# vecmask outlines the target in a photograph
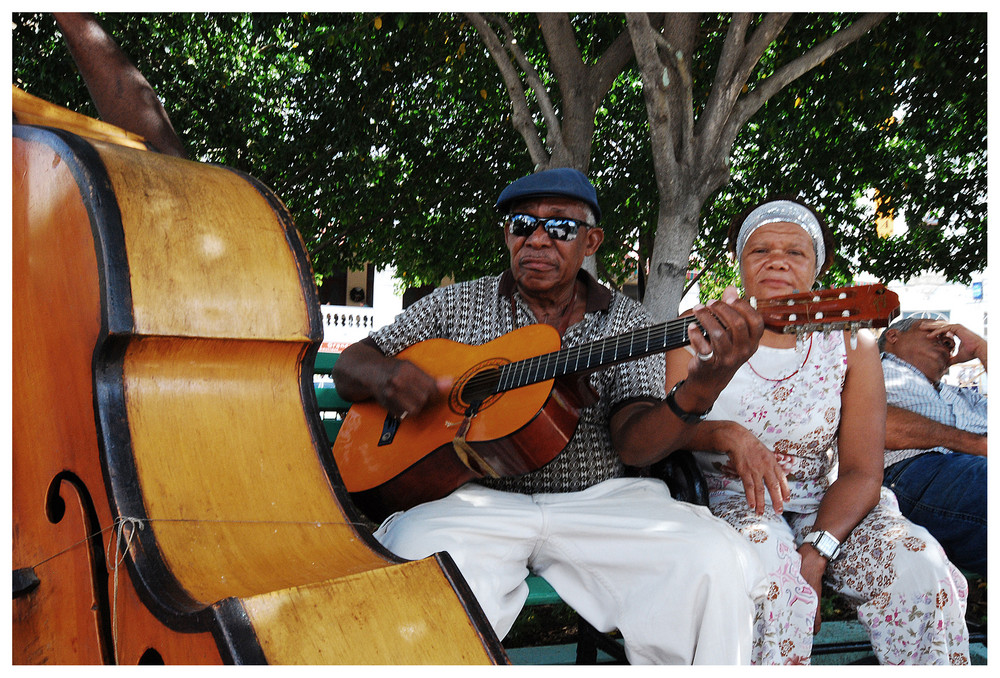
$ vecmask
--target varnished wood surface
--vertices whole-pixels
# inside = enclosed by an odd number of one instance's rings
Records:
[[[84,137],[106,141],[133,148],[146,149],[147,145],[143,137],[115,126],[66,109],[29,94],[12,84],[12,107],[15,120],[18,124],[51,126],[71,131]]]
[[[319,663],[344,664],[488,664],[490,659],[477,647],[483,642],[476,628],[462,610],[434,560],[424,561],[370,571],[348,577],[250,598],[243,601],[265,651],[276,663],[288,664]],[[327,635],[315,634],[315,628],[326,629]],[[375,598],[365,592],[377,590],[381,595]],[[395,627],[390,634],[385,631],[389,622]],[[452,600],[442,601],[442,596]]]
[[[14,567],[34,567],[42,580],[37,589],[15,600],[14,638],[25,643],[17,663],[137,663],[140,659],[192,664],[257,661],[276,663],[490,663],[507,659],[458,572],[445,573],[437,559],[402,563],[376,544],[344,497],[314,404],[309,363],[321,336],[318,305],[302,243],[279,202],[262,187],[238,173],[99,141],[54,135],[50,145],[15,139],[14,316]],[[114,592],[110,548],[115,518],[127,519],[131,536]],[[70,475],[56,489],[68,507],[56,520],[46,514],[45,493],[68,468]],[[101,178],[91,185],[66,169],[91,164]],[[363,624],[346,612],[366,608]]]
[[[309,311],[296,264],[285,235],[285,229],[267,201],[243,175],[218,167],[97,142],[93,143],[108,171],[122,216],[136,334],[179,337],[260,339],[309,342]]]
[[[12,560],[14,569],[33,566],[41,583],[33,592],[13,600],[12,657],[13,663],[97,664],[116,660],[111,621],[117,615],[119,626],[136,632],[119,634],[117,662],[135,664],[151,647],[167,661],[179,663],[217,663],[221,660],[211,633],[179,634],[163,626],[126,586],[113,601],[113,577],[104,556],[113,538],[113,516],[108,504],[95,425],[91,364],[101,328],[100,286],[94,240],[82,193],[66,162],[47,145],[14,138],[12,145],[13,210],[12,433]],[[126,570],[119,575],[128,583]]]

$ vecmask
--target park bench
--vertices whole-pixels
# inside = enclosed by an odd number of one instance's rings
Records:
[[[553,646],[509,648],[508,653],[515,664],[574,663],[583,665],[598,664],[627,664],[623,644],[613,635],[600,632],[574,612],[571,617],[577,627],[571,642]],[[873,656],[867,635],[857,620],[824,622],[813,648],[813,664],[873,663]],[[689,451],[680,451],[658,464],[638,472],[662,478],[668,485],[674,498],[705,506],[708,502],[708,488]],[[352,404],[338,395],[332,379],[332,371],[339,354],[320,351],[315,360],[315,393],[324,428],[331,444],[336,438],[344,415]],[[529,592],[524,611],[515,626],[537,606],[566,606],[558,594],[543,578],[532,574],[527,580]],[[985,662],[986,628],[970,621],[970,646],[979,645],[983,651],[973,650],[973,663]],[[971,586],[980,579],[966,572]]]

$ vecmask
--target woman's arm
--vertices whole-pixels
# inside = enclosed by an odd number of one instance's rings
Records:
[[[778,463],[774,453],[746,428],[736,422],[725,420],[707,420],[690,427],[682,446],[692,450],[719,452],[727,455],[733,472],[739,476],[743,482],[748,504],[758,515],[762,515],[766,504],[765,491],[771,495],[772,504],[778,513],[783,512],[783,505],[790,497],[785,473]],[[683,348],[667,353],[666,382],[668,390],[680,381],[687,378],[691,355]]]
[[[883,473],[886,409],[885,385],[874,338],[869,332],[863,331],[858,334],[858,347],[852,350],[847,339],[847,372],[841,398],[841,418],[838,433],[839,472],[837,480],[830,486],[821,502],[813,529],[827,531],[840,541],[844,540],[878,503]],[[828,562],[812,545],[804,544],[798,550],[802,558],[801,571],[803,576],[817,592],[821,592],[822,578]],[[817,610],[816,628],[821,621]]]
[[[842,541],[878,503],[883,473],[886,409],[885,385],[875,342],[870,332],[860,332],[856,349],[847,348],[847,372],[841,398],[841,416],[838,434],[839,471],[837,480],[831,485],[820,505],[814,529],[827,531]]]

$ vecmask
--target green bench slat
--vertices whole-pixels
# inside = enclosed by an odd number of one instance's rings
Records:
[[[320,411],[337,410],[346,410],[350,408],[351,403],[341,398],[334,387],[315,387],[315,393]]]
[[[536,575],[530,575],[526,581],[529,587],[529,593],[525,605],[529,606],[540,605],[559,604],[563,602],[559,595],[545,579]]]
[[[318,352],[316,356],[315,365],[315,373],[320,374],[329,374],[332,370],[336,362],[339,357],[339,353]]]
[[[332,412],[345,412],[350,408],[351,403],[342,398],[332,384],[314,384],[314,392],[316,397],[318,408],[321,413]],[[340,354],[325,352],[317,352],[313,374],[326,375],[330,374]],[[322,421],[327,437],[331,443],[335,440],[343,422],[342,418],[323,418]]]

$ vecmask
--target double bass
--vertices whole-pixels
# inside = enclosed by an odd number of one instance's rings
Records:
[[[13,663],[240,664],[428,664],[505,663],[507,656],[448,554],[404,562],[379,546],[345,492],[319,417],[312,385],[312,366],[323,335],[318,299],[304,245],[281,201],[260,182],[235,170],[156,154],[136,136],[34,98],[15,88],[12,152],[13,214],[13,611]]]

